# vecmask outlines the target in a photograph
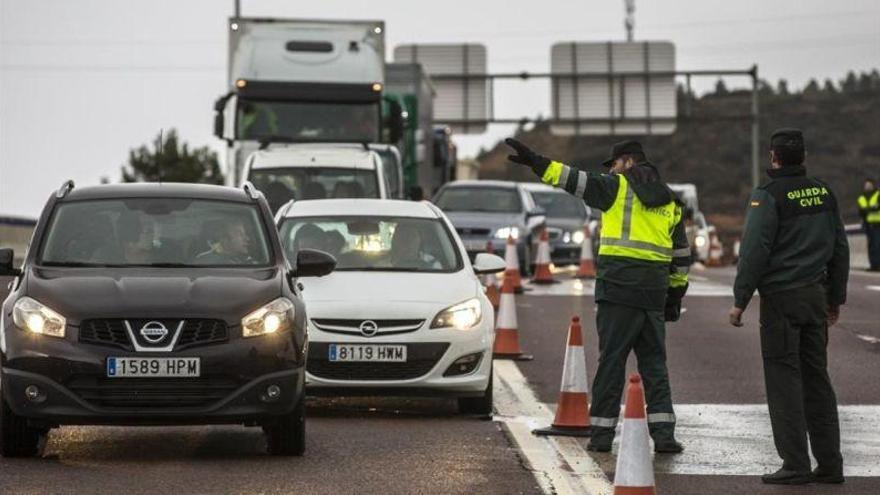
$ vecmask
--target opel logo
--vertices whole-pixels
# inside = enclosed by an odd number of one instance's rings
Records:
[[[366,320],[361,323],[359,329],[362,334],[367,337],[371,337],[377,334],[378,330],[378,326],[375,321],[370,320]]]
[[[143,325],[140,331],[141,336],[148,342],[155,345],[165,339],[169,332],[167,328],[161,322],[155,321],[150,321]]]

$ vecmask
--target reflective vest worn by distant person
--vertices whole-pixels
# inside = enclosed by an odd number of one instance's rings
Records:
[[[860,211],[864,212],[866,224],[880,224],[880,190],[875,190],[869,198],[864,194],[860,195],[858,199],[858,204]]]

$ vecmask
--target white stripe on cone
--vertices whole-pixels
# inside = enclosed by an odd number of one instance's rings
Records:
[[[587,372],[586,372],[584,348],[581,346],[575,346],[569,345],[566,350],[561,387],[561,392],[582,393],[588,393]]]
[[[535,261],[536,266],[543,265],[549,265],[551,262],[549,242],[543,239],[539,241],[538,248]]]
[[[620,447],[615,473],[614,486],[619,487],[644,487],[649,488],[654,486],[654,477],[648,426],[645,418],[640,419],[623,419]]]
[[[499,306],[498,315],[496,321],[496,329],[518,329],[516,312],[515,307],[515,298],[514,293],[502,292]]]
[[[519,271],[519,263],[517,251],[515,242],[512,241],[510,237],[506,245],[505,253],[506,269]]]

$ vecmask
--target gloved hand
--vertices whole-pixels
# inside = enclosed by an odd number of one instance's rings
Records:
[[[664,315],[665,321],[670,322],[674,322],[679,320],[681,312],[681,300],[676,301],[667,301],[664,311]]]
[[[516,151],[517,155],[508,155],[508,160],[515,163],[529,166],[540,179],[544,174],[551,161],[551,160],[533,151],[525,145],[517,140],[512,138],[507,138],[504,143]]]

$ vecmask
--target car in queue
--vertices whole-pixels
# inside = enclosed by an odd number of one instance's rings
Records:
[[[546,212],[546,223],[551,254],[551,261],[558,266],[579,264],[583,243],[586,237],[585,228],[590,232],[590,246],[595,260],[598,252],[598,219],[593,217],[593,211],[582,200],[561,189],[538,183],[523,183],[523,187],[528,191],[537,206]]]
[[[683,215],[685,219],[686,233],[693,255],[694,261],[706,262],[709,256],[711,237],[716,228],[709,224],[699,207],[697,188],[694,184],[686,183],[672,183],[667,184],[684,205]]]
[[[307,315],[296,285],[300,277],[323,276],[331,272],[336,261],[324,252],[300,250],[293,269],[287,263],[265,199],[250,184],[242,188],[187,184],[123,184],[76,188],[70,181],[50,197],[37,224],[21,269],[13,266],[13,250],[0,248],[0,276],[15,276],[0,315],[0,342],[2,397],[0,404],[0,453],[6,457],[37,456],[50,429],[65,425],[148,425],[239,424],[264,428],[269,453],[276,455],[302,455],[305,447],[304,387],[307,343]]]
[[[305,249],[317,249],[331,254],[339,261],[334,273],[327,277],[301,281],[303,296],[308,306],[310,340],[306,382],[308,394],[357,395],[402,395],[445,396],[457,398],[461,413],[489,414],[492,407],[492,351],[494,339],[494,312],[477,275],[502,271],[506,265],[501,257],[481,252],[471,265],[464,246],[443,211],[426,201],[356,200],[295,201],[284,206],[278,217],[280,236],[288,257],[295,258]]]
[[[538,206],[522,184],[509,181],[461,180],[447,183],[438,190],[432,201],[446,214],[460,236],[469,255],[473,260],[477,253],[486,252],[487,244],[490,240],[495,253],[503,254],[508,237],[515,239],[520,266],[520,272],[525,275],[531,273],[531,268],[534,262],[533,255],[536,251],[539,235],[546,223],[545,211]]]
[[[264,193],[273,213],[290,200],[328,199],[335,198],[393,198],[391,174],[399,172],[391,160],[384,160],[378,151],[365,144],[341,143],[267,143],[265,148],[252,153],[245,162],[245,179]]]

